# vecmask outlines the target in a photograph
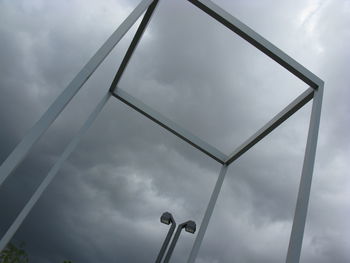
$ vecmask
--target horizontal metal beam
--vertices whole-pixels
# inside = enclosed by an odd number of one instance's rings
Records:
[[[237,159],[267,135],[271,132],[282,123],[298,110],[302,107],[313,98],[314,90],[311,88],[309,88],[299,96],[272,119],[265,125],[253,135],[248,139],[231,154],[225,163],[228,165]]]
[[[289,71],[303,81],[308,85],[315,89],[316,89],[323,84],[323,81],[296,61],[274,45],[243,23],[210,0],[187,0],[205,12],[250,43]]]
[[[119,88],[117,88],[112,95],[153,121],[188,143],[223,165],[228,156],[224,154],[217,149],[178,125],[164,116],[154,110],[131,95],[124,91]]]
[[[56,99],[50,107],[30,130],[2,164],[0,168],[0,187],[4,181],[25,157],[29,152],[31,148],[40,138],[50,126],[65,107],[80,89],[115,46],[122,38],[153,1],[154,0],[143,0],[131,13],[111,36],[107,40],[87,63],[65,89]]]

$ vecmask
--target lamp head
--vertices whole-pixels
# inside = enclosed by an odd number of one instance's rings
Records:
[[[161,217],[160,220],[163,224],[165,224],[169,225],[169,224],[174,222],[173,218],[171,214],[172,213],[167,212],[164,212]]]
[[[185,231],[190,233],[194,234],[196,230],[196,223],[194,221],[190,220],[191,221],[187,221],[185,227]]]

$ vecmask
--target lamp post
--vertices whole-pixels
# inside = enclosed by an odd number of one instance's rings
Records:
[[[164,261],[164,263],[168,263],[175,247],[178,239],[183,228],[185,228],[185,231],[190,233],[194,234],[196,230],[196,225],[194,221],[190,220],[188,221],[183,223],[178,226],[177,230],[170,246]]]
[[[156,262],[156,263],[160,263],[163,257],[167,247],[170,241],[170,239],[175,229],[176,225],[176,223],[171,213],[167,212],[166,212],[164,213],[163,213],[160,219],[161,223],[167,224],[168,226],[171,222],[171,227],[170,227],[167,235],[164,241],[160,251],[157,257]]]

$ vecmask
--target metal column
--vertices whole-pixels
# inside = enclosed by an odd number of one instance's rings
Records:
[[[223,165],[220,171],[220,173],[213,191],[208,205],[206,210],[197,235],[195,240],[188,260],[187,263],[191,263],[195,262],[196,259],[202,242],[209,223],[211,217],[218,198],[227,170],[228,166],[227,165]]]
[[[323,94],[323,84],[314,92],[314,96],[311,115],[307,141],[302,172],[299,188],[293,223],[286,260],[286,263],[298,263],[300,259],[300,254],[302,246],[305,225],[311,186],[313,172],[315,159],[319,126],[322,102]]]

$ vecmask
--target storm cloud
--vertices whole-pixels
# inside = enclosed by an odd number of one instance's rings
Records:
[[[14,242],[25,241],[31,263],[62,262],[65,258],[75,262],[154,262],[168,229],[158,219],[165,210],[171,212],[178,223],[191,219],[199,226],[220,169],[219,164],[116,99],[111,97],[103,111],[15,235]],[[186,1],[161,0],[120,82],[119,88],[126,91],[228,155],[308,87],[301,81],[239,37]],[[308,215],[300,262],[329,262],[344,263],[350,260],[349,249],[349,169],[350,143],[348,133],[350,123],[349,80],[350,2],[345,0],[327,1],[238,1],[216,0],[216,3],[266,38],[325,81],[325,89],[318,146]],[[0,0],[0,159],[1,163],[82,67],[139,2],[135,0],[80,1]],[[201,263],[228,262],[283,262],[286,255],[302,165],[311,108],[309,103],[230,166],[197,260]],[[3,234],[95,106],[106,93],[139,21],[100,66],[22,163],[0,189],[0,234]],[[186,262],[196,235],[183,233],[173,254],[172,262]]]

